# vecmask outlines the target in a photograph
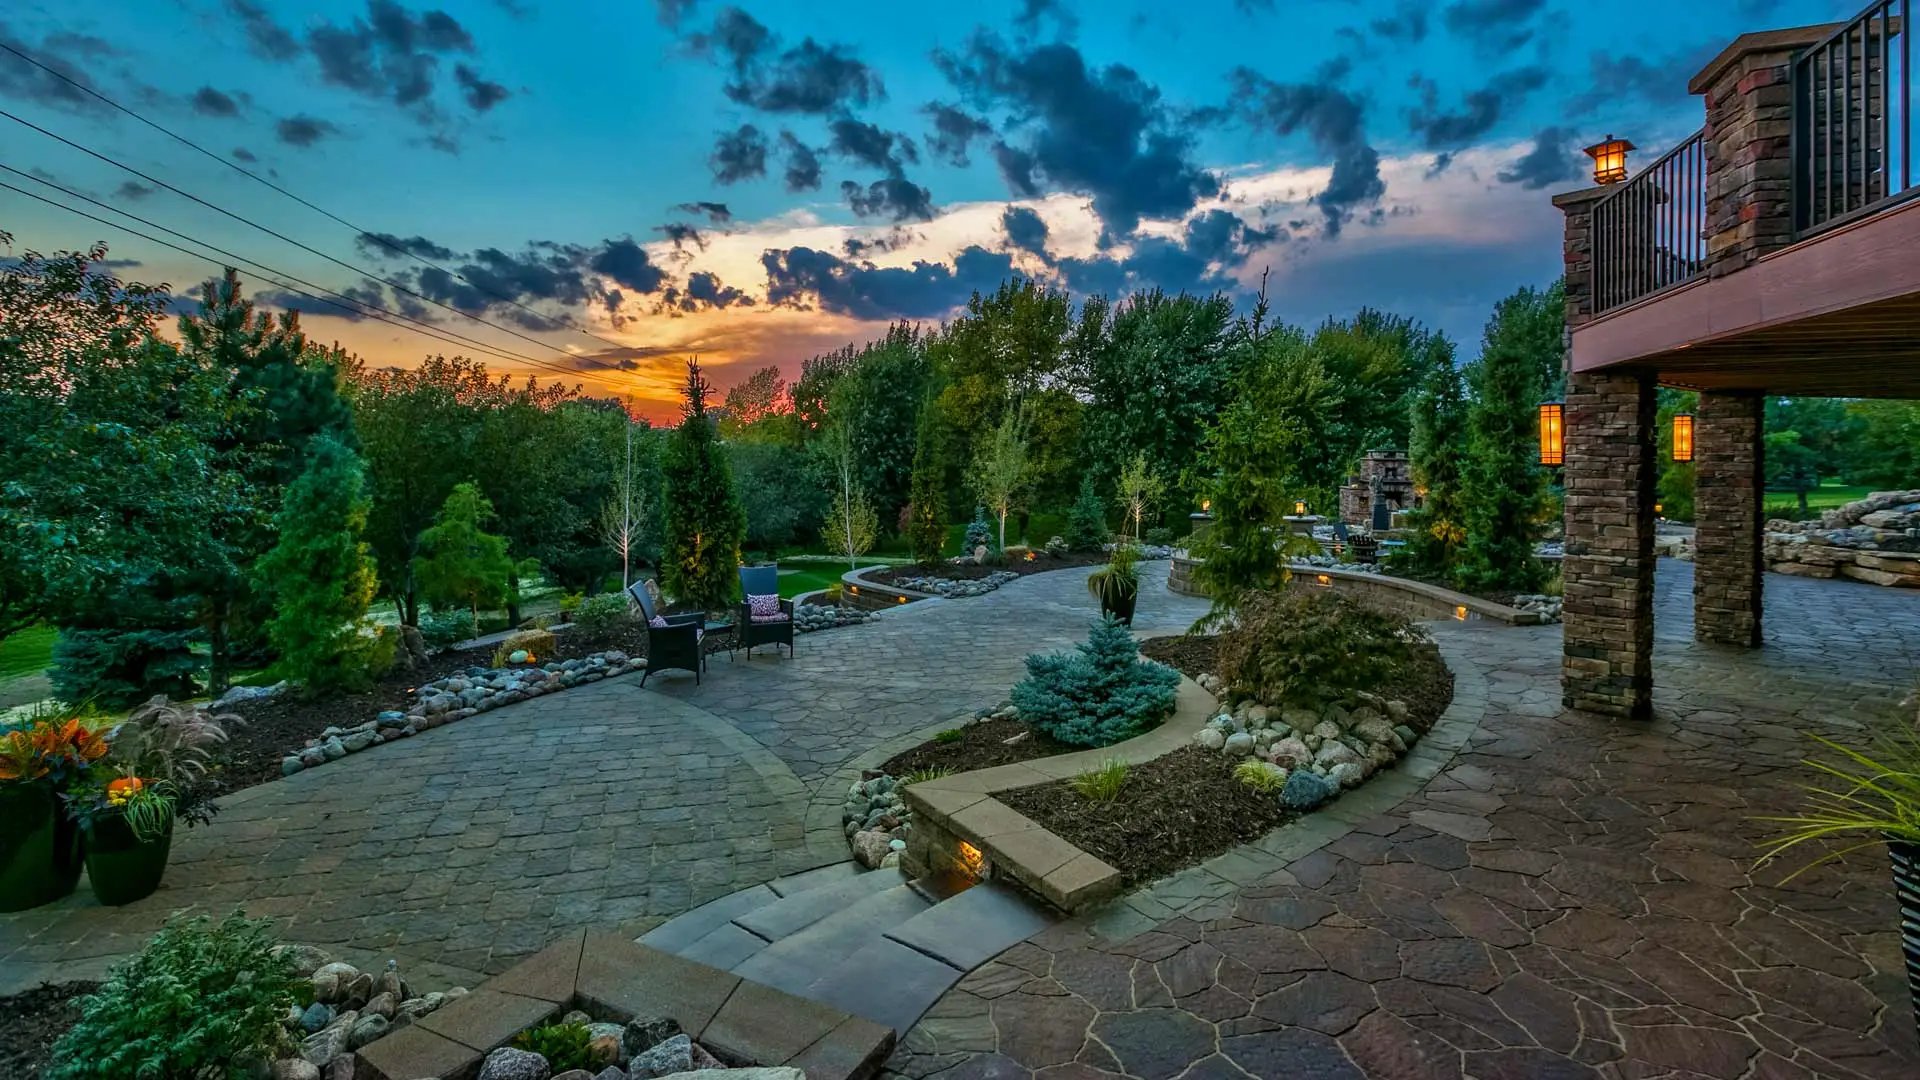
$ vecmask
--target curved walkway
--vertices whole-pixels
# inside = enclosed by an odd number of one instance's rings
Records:
[[[1903,653],[1920,644],[1920,596],[1847,583],[1768,576],[1769,645],[1754,653],[1691,643],[1689,566],[1665,561],[1659,579],[1658,718],[1647,726],[1613,723],[1558,708],[1559,630],[1444,624],[1435,629],[1450,656],[1465,656],[1486,676],[1488,709],[1466,748],[1438,778],[1394,809],[1362,819],[1350,834],[1245,887],[1222,880],[1181,891],[1192,902],[1177,916],[1131,897],[1107,912],[1053,926],[964,978],[903,1040],[889,1070],[910,1077],[1189,1080],[1298,1077],[1316,1080],[1487,1080],[1876,1078],[1920,1076],[1887,866],[1865,853],[1784,883],[1787,868],[1754,870],[1755,845],[1770,829],[1752,818],[1796,806],[1810,730],[1857,742],[1915,682]]]
[[[500,971],[576,925],[642,928],[736,890],[847,857],[837,812],[848,776],[892,741],[905,743],[1003,699],[1029,652],[1063,649],[1082,639],[1096,608],[1079,569],[1025,577],[981,598],[908,604],[867,625],[800,637],[794,660],[766,648],[732,661],[716,656],[700,685],[684,672],[624,677],[498,709],[229,797],[213,826],[179,833],[166,882],[155,896],[118,910],[97,907],[84,885],[67,902],[0,918],[0,995],[47,980],[97,976],[111,959],[133,951],[176,908],[221,914],[235,906],[277,919],[287,935],[365,962],[394,954],[418,971],[462,983]],[[1146,635],[1182,631],[1205,605],[1164,590],[1165,562],[1148,564],[1139,628]]]

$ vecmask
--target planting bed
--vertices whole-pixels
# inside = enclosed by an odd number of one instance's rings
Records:
[[[0,998],[0,1076],[15,1080],[33,1080],[49,1062],[53,1044],[77,1021],[79,1014],[77,999],[96,990],[99,984],[91,982],[73,982],[39,987],[13,996]]]
[[[877,584],[896,584],[905,579],[924,577],[936,577],[954,580],[977,580],[1002,572],[1023,576],[1054,570],[1104,564],[1109,560],[1106,553],[1073,553],[1063,556],[1053,556],[1037,551],[1034,559],[985,564],[942,562],[931,566],[907,565],[888,568],[867,573],[867,579]]]
[[[1081,749],[1052,739],[1033,730],[1015,717],[981,718],[958,728],[961,737],[956,741],[929,740],[888,760],[879,767],[879,771],[897,777],[924,770],[968,771],[1055,755]]]

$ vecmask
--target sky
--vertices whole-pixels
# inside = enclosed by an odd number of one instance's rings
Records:
[[[1086,296],[1150,288],[1229,293],[1245,308],[1264,279],[1272,314],[1308,326],[1371,305],[1448,332],[1470,358],[1496,300],[1559,274],[1561,219],[1549,196],[1588,183],[1582,147],[1610,134],[1632,139],[1644,164],[1700,126],[1704,108],[1685,83],[1738,33],[1849,18],[1861,0],[1186,0],[990,0],[975,4],[884,4],[794,0],[463,0],[440,7],[390,0],[102,0],[86,5],[10,0],[0,16],[0,185],[0,230],[14,234],[13,254],[109,244],[111,272],[187,295],[223,265],[238,265],[258,303],[298,311],[311,338],[341,343],[377,367],[463,352],[504,371],[562,378],[660,419],[673,414],[685,357],[697,355],[722,387],[769,363],[793,377],[804,358],[879,336],[893,319],[932,325],[1016,273]]]

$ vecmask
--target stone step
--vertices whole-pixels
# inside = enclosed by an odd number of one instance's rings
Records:
[[[867,897],[902,884],[902,875],[895,871],[880,870],[867,873],[858,873],[824,884],[817,884],[784,895],[777,901],[748,911],[733,918],[734,924],[769,942],[776,942]]]
[[[781,897],[787,897],[816,888],[862,876],[866,872],[851,858],[776,879],[767,883],[767,887]]]
[[[685,951],[696,942],[731,922],[734,917],[782,899],[780,894],[763,884],[724,896],[681,914],[638,938],[640,943],[677,955],[685,955]]]
[[[868,942],[805,989],[803,997],[854,1014],[905,1034],[926,1010],[966,973],[961,970],[885,936]]]
[[[864,897],[768,945],[731,969],[737,975],[803,997],[809,986],[864,945],[905,924],[934,905],[908,884],[903,883]]]
[[[1054,915],[1008,886],[987,880],[947,898],[885,933],[885,937],[965,971],[978,967],[994,956],[1052,924]]]

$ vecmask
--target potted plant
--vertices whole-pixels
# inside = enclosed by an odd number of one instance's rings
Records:
[[[1787,832],[1770,843],[1762,861],[1768,861],[1804,843],[1837,840],[1855,841],[1837,849],[1829,847],[1786,880],[1816,865],[1860,849],[1884,844],[1889,852],[1910,996],[1916,1022],[1920,1024],[1920,727],[1901,737],[1885,739],[1871,757],[1818,736],[1812,737],[1841,756],[1839,762],[1807,761],[1825,783],[1810,787],[1809,809],[1798,816],[1762,818],[1789,827]]]
[[[60,806],[60,796],[83,781],[92,764],[107,753],[107,742],[75,715],[39,719],[26,726],[0,733],[0,911],[25,911],[68,895],[76,886],[81,865],[78,831]]]
[[[1135,608],[1139,587],[1138,552],[1132,543],[1124,540],[1113,547],[1109,563],[1088,577],[1088,590],[1099,600],[1103,616],[1108,614],[1130,627]]]
[[[136,709],[110,732],[111,762],[119,769],[119,777],[69,799],[69,813],[81,824],[85,839],[85,863],[92,888],[102,905],[118,906],[149,896],[159,887],[167,864],[175,822],[183,821],[190,826],[208,821],[214,812],[208,776],[212,748],[227,741],[227,726],[241,721],[235,714],[214,714],[202,707],[173,705],[161,694]]]

